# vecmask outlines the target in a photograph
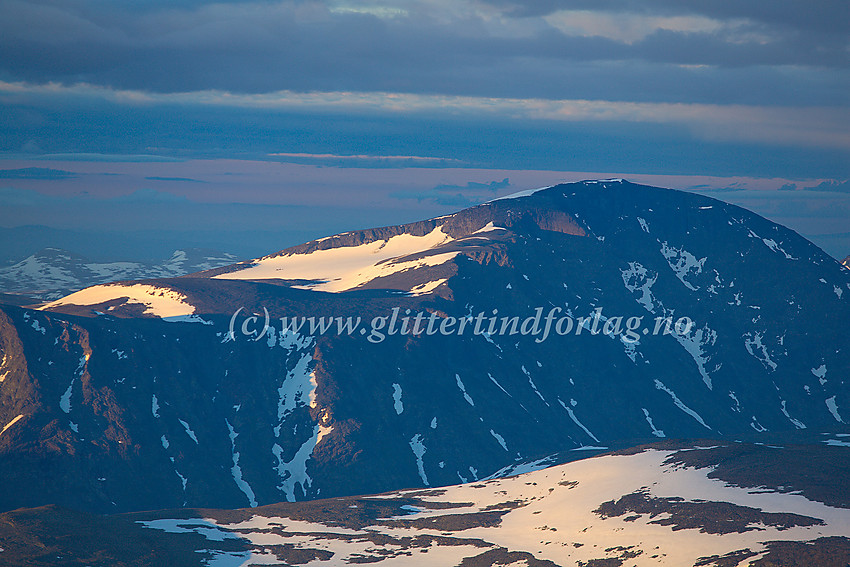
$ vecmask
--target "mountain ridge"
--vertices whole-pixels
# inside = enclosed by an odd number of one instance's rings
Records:
[[[554,454],[663,438],[766,436],[802,431],[845,433],[850,407],[846,345],[841,339],[849,312],[850,276],[837,262],[795,233],[739,208],[687,193],[610,181],[562,185],[526,196],[484,205],[460,216],[456,238],[430,221],[409,234],[401,230],[352,237],[350,247],[310,248],[316,253],[343,251],[346,272],[304,271],[287,281],[286,262],[312,260],[311,254],[291,252],[263,257],[278,262],[256,279],[223,279],[209,274],[98,287],[93,302],[54,304],[41,311],[4,307],[9,358],[0,365],[0,422],[9,428],[0,435],[0,452],[41,471],[46,458],[69,463],[64,481],[43,477],[38,493],[46,502],[28,502],[20,494],[8,494],[0,509],[52,502],[95,511],[127,511],[147,507],[211,506],[230,507],[469,482]],[[370,342],[370,322],[405,316],[406,310],[441,323],[453,320],[452,333],[385,333],[382,341]],[[526,318],[559,310],[548,335],[474,332],[475,319]],[[354,333],[282,329],[281,317],[361,317],[364,326]],[[653,332],[653,322],[686,318],[694,323],[689,333]],[[625,332],[598,331],[638,318],[636,342]],[[142,495],[126,490],[142,474],[146,480]],[[7,467],[0,478],[33,483]],[[557,333],[557,318],[571,319],[568,333]],[[459,333],[460,321],[470,319],[466,332]],[[330,281],[339,291],[322,291]]]

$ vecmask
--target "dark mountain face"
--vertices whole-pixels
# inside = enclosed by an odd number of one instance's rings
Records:
[[[522,197],[495,201],[439,219],[330,237],[254,261],[189,276],[90,288],[36,311],[4,306],[0,319],[3,363],[0,369],[0,480],[21,490],[2,494],[3,509],[55,503],[96,511],[121,511],[184,506],[232,507],[474,481],[557,452],[583,458],[595,447],[681,437],[724,438],[792,432],[847,432],[850,415],[846,322],[850,316],[850,272],[795,233],[735,206],[691,194],[610,181],[561,185]],[[292,317],[339,317],[323,332],[300,320]],[[361,321],[350,334],[335,325]]]

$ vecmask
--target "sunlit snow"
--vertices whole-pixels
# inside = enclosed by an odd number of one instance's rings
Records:
[[[177,317],[192,315],[195,311],[195,307],[189,303],[185,295],[170,288],[145,284],[105,284],[87,288],[45,305],[39,309],[44,310],[49,310],[57,307],[69,305],[95,305],[121,298],[127,298],[127,303],[145,305],[144,314],[150,315],[162,318]]]
[[[409,259],[411,255],[422,253],[452,241],[452,237],[442,231],[442,227],[438,226],[425,236],[415,236],[404,233],[389,238],[355,246],[345,246],[304,253],[265,257],[252,263],[248,268],[214,276],[219,279],[260,280],[268,279],[311,280],[317,283],[296,286],[319,291],[338,292],[356,288],[376,278],[419,267],[441,265],[455,257],[459,252],[440,253]],[[423,293],[424,287],[416,292]]]

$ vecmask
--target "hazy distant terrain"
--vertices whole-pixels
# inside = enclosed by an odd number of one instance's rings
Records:
[[[231,263],[237,258],[231,254],[199,249],[177,250],[167,260],[160,262],[134,262],[128,261],[106,262],[93,262],[84,257],[69,251],[56,248],[45,248],[21,261],[0,269],[0,291],[38,300],[57,299],[86,287],[103,283],[123,280],[181,276],[193,272],[210,269]]]

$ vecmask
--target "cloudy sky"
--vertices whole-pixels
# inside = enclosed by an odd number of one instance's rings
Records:
[[[70,231],[137,231],[140,238],[168,234],[166,247],[183,238],[199,244],[231,243],[237,253],[260,253],[332,231],[399,222],[442,213],[537,184],[615,174],[667,186],[710,191],[792,226],[837,256],[850,239],[850,169],[850,4],[845,0],[678,0],[590,0],[513,2],[509,0],[308,1],[0,0],[0,227],[7,230],[25,224]]]

